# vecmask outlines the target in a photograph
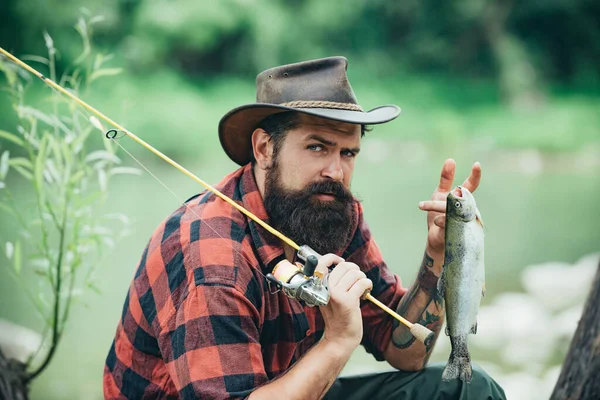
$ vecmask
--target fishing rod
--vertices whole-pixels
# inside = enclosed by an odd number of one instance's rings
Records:
[[[114,127],[145,148],[198,183],[245,215],[297,251],[298,258],[304,261],[304,265],[299,264],[292,264],[286,260],[279,263],[274,269],[272,274],[267,274],[267,282],[273,284],[289,297],[302,300],[309,306],[317,306],[326,305],[329,300],[329,293],[326,286],[326,280],[321,273],[315,270],[316,266],[321,255],[306,245],[300,246],[292,240],[260,219],[251,212],[158,150],[116,122],[42,74],[13,55],[0,47],[0,53],[16,64],[39,78],[50,87],[74,101],[85,109]],[[426,327],[419,324],[410,322],[382,303],[366,291],[362,298],[370,301],[407,327],[415,338],[427,346],[434,340],[434,333]],[[114,139],[117,133],[112,129],[105,134],[107,138]]]

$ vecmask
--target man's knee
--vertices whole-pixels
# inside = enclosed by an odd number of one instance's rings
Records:
[[[442,381],[442,374],[446,363],[434,363],[417,372],[392,371],[339,378],[328,394],[327,399],[363,399],[367,398],[373,400],[399,398],[410,400],[415,399],[461,399],[506,400],[503,389],[479,366],[473,363],[473,373],[471,382],[467,383],[457,379]]]
[[[480,366],[476,364],[472,364],[473,375],[472,376],[472,382],[476,385],[481,388],[481,393],[486,395],[489,397],[482,397],[480,398],[499,399],[506,399],[504,391],[498,383],[484,370]]]
[[[445,363],[435,363],[428,366],[420,372],[422,384],[426,384],[433,391],[435,391],[440,399],[447,398],[459,399],[464,398],[473,398],[489,400],[502,400],[506,399],[503,389],[500,386],[487,372],[477,364],[472,364],[472,379],[468,384],[459,379],[454,379],[447,381],[442,381],[442,374],[446,365]]]

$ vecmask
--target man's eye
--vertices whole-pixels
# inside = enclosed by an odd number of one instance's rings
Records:
[[[342,153],[344,156],[351,157],[351,158],[356,156],[356,153],[352,151],[348,150],[349,151],[345,151]]]
[[[307,146],[308,149],[314,151],[319,152],[323,150],[324,150],[324,146],[319,144],[315,144]]]

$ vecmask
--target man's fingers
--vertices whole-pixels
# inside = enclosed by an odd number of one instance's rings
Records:
[[[316,271],[320,272],[324,275],[329,274],[329,267],[335,264],[338,264],[344,262],[344,259],[332,253],[329,253],[319,258],[317,266]]]
[[[462,186],[464,187],[471,192],[471,193],[475,191],[479,185],[481,178],[481,164],[477,161],[473,166],[471,172],[469,176],[465,181]]]
[[[436,191],[441,192],[449,192],[451,189],[453,184],[456,166],[455,160],[451,159],[447,159],[444,163],[442,168],[439,185]]]
[[[366,278],[356,281],[355,283],[350,289],[348,292],[350,294],[354,297],[355,296],[359,298],[362,298],[366,291],[370,291],[371,290],[373,286],[372,281],[367,278]]]
[[[367,277],[361,270],[351,269],[346,271],[346,272],[339,280],[336,285],[330,285],[330,288],[334,288],[339,293],[345,293],[358,281]]]
[[[432,200],[428,201],[423,201],[419,203],[419,207],[421,210],[428,211],[434,211],[436,212],[445,213],[446,209],[446,204],[448,203],[445,201],[437,200]]]
[[[439,215],[435,217],[433,221],[435,225],[443,229],[445,229],[446,219],[445,213],[444,215]]]
[[[333,270],[329,275],[328,280],[329,286],[332,287],[338,285],[340,281],[346,273],[350,270],[355,270],[361,272],[359,268],[356,264],[347,262],[343,262],[343,259]]]

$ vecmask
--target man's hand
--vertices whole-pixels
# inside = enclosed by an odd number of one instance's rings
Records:
[[[423,201],[419,203],[419,208],[427,212],[428,238],[426,252],[432,256],[443,254],[445,242],[444,234],[446,203],[448,193],[452,190],[456,167],[456,162],[452,159],[447,159],[442,168],[440,181],[438,186],[435,190],[430,201]],[[469,176],[462,185],[472,193],[476,190],[479,185],[481,177],[481,165],[477,161],[473,166]]]
[[[333,254],[327,254],[319,259],[317,269],[326,274],[328,266],[337,264],[328,277],[328,283],[330,298],[328,305],[319,307],[325,323],[324,340],[339,344],[342,349],[352,352],[360,344],[362,337],[362,318],[360,308],[360,300],[364,293],[372,288],[372,283],[356,264],[348,262]]]

